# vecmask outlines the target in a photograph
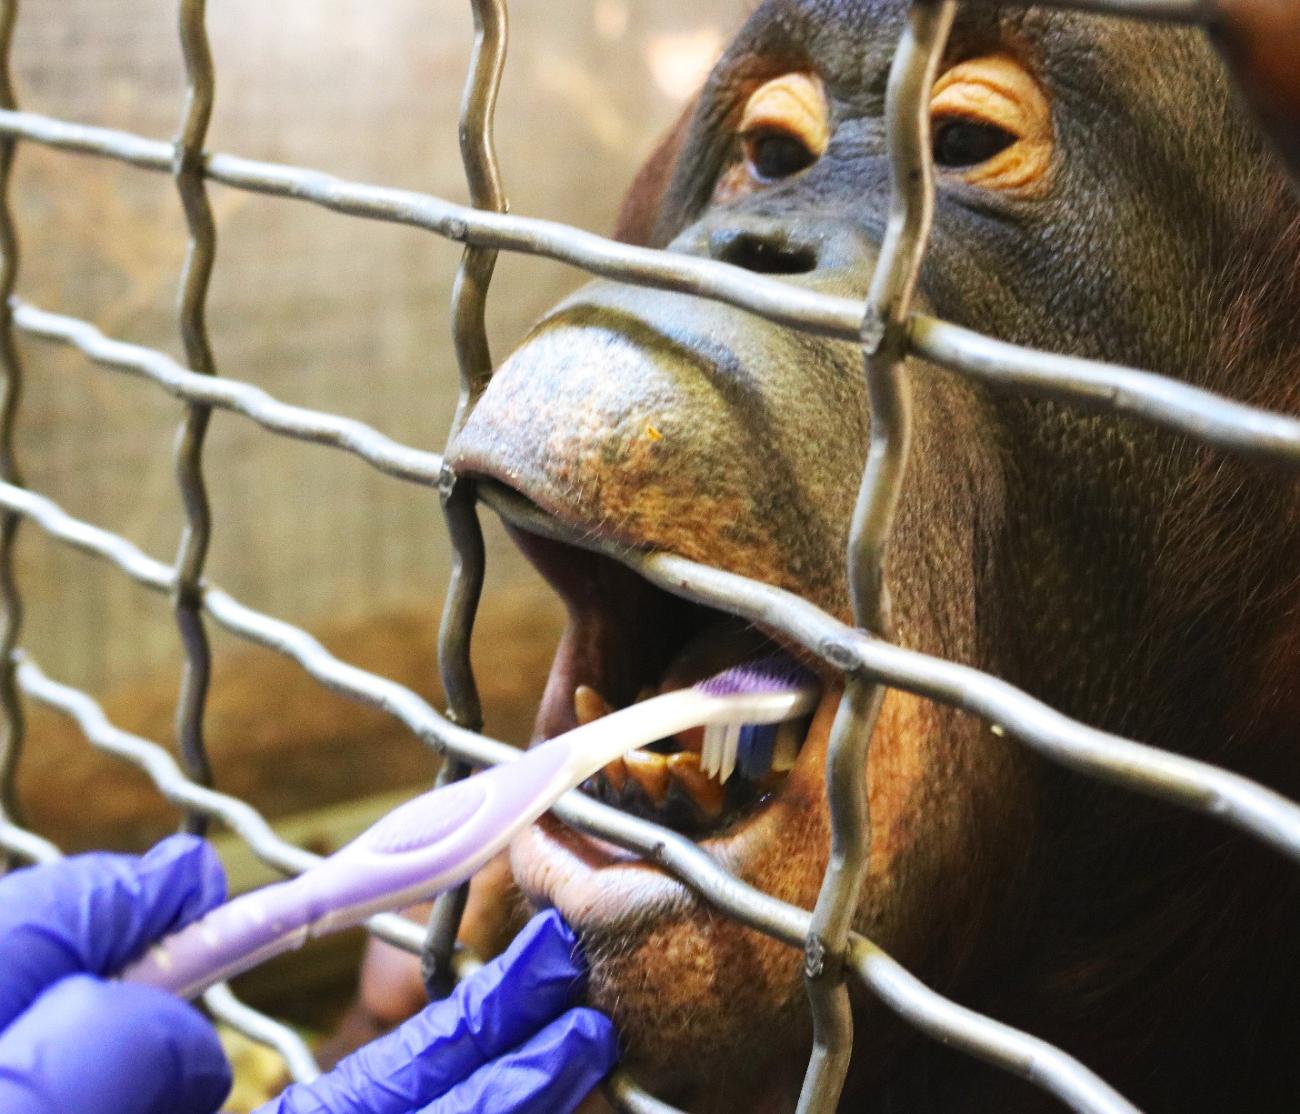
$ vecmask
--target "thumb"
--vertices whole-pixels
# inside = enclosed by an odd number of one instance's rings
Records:
[[[215,1114],[229,1091],[232,1076],[214,1030],[195,1009],[170,995],[148,987],[102,981],[78,974],[56,984],[0,1035],[0,1110],[11,1114]]]
[[[193,836],[174,836],[160,843],[144,857],[103,854],[83,855],[58,863],[18,871],[0,881],[0,954],[6,958],[0,973],[0,1030],[9,1024],[47,988],[68,975],[84,972],[110,976],[163,934],[198,917],[224,900],[225,882],[220,862],[209,845]]]

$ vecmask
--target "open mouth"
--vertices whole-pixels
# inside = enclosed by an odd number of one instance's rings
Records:
[[[553,662],[533,733],[536,739],[547,739],[655,695],[685,688],[739,664],[792,653],[764,632],[731,615],[670,595],[612,558],[511,526],[512,536],[523,552],[563,599],[570,620]],[[701,767],[702,729],[687,730],[616,759],[581,787],[604,803],[698,839],[718,835],[761,808],[783,785],[807,737],[810,719],[806,717],[780,725],[768,760],[737,769],[725,783]]]

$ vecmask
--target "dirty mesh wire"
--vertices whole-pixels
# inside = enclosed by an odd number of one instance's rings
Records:
[[[682,836],[571,792],[553,810],[564,822],[632,849],[679,877],[719,911],[802,951],[815,1040],[798,1109],[830,1112],[838,1100],[853,1043],[846,983],[856,979],[916,1029],[1035,1083],[1077,1111],[1118,1112],[1135,1108],[1065,1051],[939,996],[849,925],[869,836],[864,794],[867,745],[885,689],[894,687],[980,715],[1001,735],[1079,772],[1216,817],[1300,860],[1300,808],[1265,787],[1229,772],[1085,726],[989,674],[892,644],[880,571],[907,462],[910,416],[906,358],[916,355],[972,379],[1139,418],[1215,446],[1300,468],[1300,423],[1147,372],[1014,346],[912,311],[912,297],[934,205],[926,106],[957,0],[914,0],[892,65],[885,110],[893,196],[887,229],[866,302],[817,293],[721,263],[621,244],[557,223],[509,215],[493,147],[493,113],[504,60],[507,15],[504,0],[472,0],[476,37],[461,115],[461,143],[472,205],[204,150],[215,85],[202,0],[179,0],[179,32],[188,85],[177,136],[169,142],[24,112],[16,105],[9,70],[17,0],[0,0],[0,853],[7,862],[54,860],[59,848],[23,825],[14,788],[22,741],[24,697],[71,716],[92,746],[141,768],[196,832],[215,819],[243,839],[262,861],[289,875],[308,869],[318,857],[281,839],[250,804],[211,788],[202,719],[209,676],[208,622],[287,656],[324,687],[387,711],[445,760],[442,780],[515,757],[514,749],[481,734],[482,715],[467,652],[485,566],[477,503],[530,530],[608,553],[667,591],[777,629],[843,673],[848,714],[838,718],[826,758],[833,853],[814,909],[795,908],[739,881]],[[349,215],[413,226],[466,245],[453,294],[453,344],[460,370],[459,427],[491,376],[483,309],[498,250],[545,256],[603,276],[719,300],[785,326],[860,343],[871,408],[870,452],[853,521],[848,571],[856,607],[853,625],[844,624],[794,594],[667,553],[630,551],[572,534],[519,498],[454,475],[436,453],[397,443],[356,420],[282,403],[255,386],[218,375],[204,324],[205,297],[215,255],[215,230],[205,188],[209,182],[308,202]],[[203,576],[211,527],[205,491],[203,439],[215,409],[236,414],[282,436],[334,446],[399,479],[438,489],[456,556],[439,637],[447,707],[442,714],[409,689],[335,658],[304,630],[246,607]],[[19,140],[171,174],[185,214],[190,244],[180,281],[179,321],[186,362],[103,334],[92,324],[26,303],[16,293],[19,242],[7,199],[11,166]],[[160,562],[119,535],[71,517],[51,500],[24,487],[12,445],[23,376],[14,341],[18,332],[72,347],[96,364],[153,382],[183,403],[175,460],[186,522],[173,563]],[[176,714],[179,762],[162,746],[114,727],[91,696],[49,677],[20,649],[22,608],[13,568],[14,538],[22,522],[104,561],[171,601],[186,667]],[[429,985],[442,986],[474,969],[477,958],[453,947],[464,891],[439,898],[426,931],[394,915],[375,916],[370,931],[425,958]],[[281,1054],[295,1080],[318,1073],[310,1052],[288,1027],[240,1003],[223,983],[204,997],[211,1013]],[[1055,0],[1060,6],[1191,23],[1204,16],[1200,0]],[[619,1072],[607,1092],[624,1111],[672,1111]]]

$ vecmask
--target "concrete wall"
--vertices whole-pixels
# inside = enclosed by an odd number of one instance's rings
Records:
[[[219,369],[288,400],[353,415],[412,445],[440,447],[453,408],[455,377],[445,309],[459,249],[420,232],[357,221],[304,206],[213,187],[220,246],[208,317]],[[456,110],[472,33],[464,0],[225,0],[210,5],[209,23],[219,74],[211,148],[465,199],[456,138]],[[499,151],[513,210],[608,231],[623,187],[743,13],[740,0],[521,0],[512,11],[512,40],[499,116]],[[217,416],[206,455],[216,525],[210,564],[212,577],[249,603],[306,625],[347,623],[386,609],[429,606],[445,580],[447,555],[434,499],[337,453],[275,439],[239,417]],[[23,248],[20,294],[41,306],[90,318],[111,335],[180,353],[174,314],[175,284],[183,253],[183,224],[168,177],[26,146],[19,157],[14,196]],[[40,341],[23,344],[29,380],[18,445],[29,482],[78,514],[122,532],[161,558],[174,554],[181,522],[169,447],[180,408],[163,394]],[[169,138],[181,113],[182,81],[172,3],[159,0],[68,0],[23,6],[16,43],[19,100],[25,108]],[[29,643],[51,674],[100,691],[171,663],[177,642],[167,607],[84,557],[65,553],[28,531],[21,552]],[[498,357],[554,299],[581,280],[575,271],[536,261],[502,259],[489,306]],[[514,555],[494,545],[493,582],[510,584],[526,576]]]
[[[212,187],[220,241],[208,315],[218,369],[290,401],[352,415],[411,445],[441,447],[457,392],[446,310],[459,249],[427,234],[343,217],[308,206]],[[219,85],[210,148],[465,200],[455,118],[473,30],[467,0],[222,0],[208,6]],[[205,456],[215,524],[209,575],[245,602],[311,629],[342,657],[400,679],[437,701],[432,646],[449,557],[434,494],[380,475],[350,456],[273,437],[238,416],[215,415]],[[513,210],[607,232],[634,169],[680,110],[743,10],[742,0],[518,0],[499,114],[498,151]],[[40,306],[94,320],[108,335],[181,354],[174,307],[185,232],[173,184],[167,176],[21,145],[13,193],[23,252],[18,293]],[[162,392],[45,342],[23,341],[27,385],[16,443],[28,482],[82,517],[122,533],[164,560],[174,555],[182,523],[170,446],[182,409]],[[217,633],[209,737],[218,782],[278,816],[428,781],[430,756],[385,718],[323,693],[300,673]],[[180,644],[166,602],[133,586],[118,572],[23,530],[18,558],[26,609],[24,643],[51,676],[94,692],[122,725],[168,743]],[[28,109],[166,139],[182,113],[183,84],[172,0],[65,0],[22,6],[15,47],[19,100]],[[34,824],[69,847],[143,845],[174,822],[174,815],[135,771],[92,753],[74,729],[52,716],[33,716],[21,783]],[[525,736],[560,612],[496,529],[491,529],[488,589],[476,644],[491,731],[516,739]],[[488,305],[497,358],[581,275],[555,264],[503,257]]]

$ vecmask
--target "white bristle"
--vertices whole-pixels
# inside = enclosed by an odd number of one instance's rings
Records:
[[[719,775],[719,780],[723,785],[728,781],[734,771],[738,756],[739,743],[742,725],[735,723],[728,723],[724,729],[722,751],[721,771]]]
[[[700,762],[701,770],[707,776],[711,777],[716,775],[721,766],[721,753],[724,740],[725,726],[721,724],[709,724],[705,727]]]
[[[794,764],[802,735],[791,721],[810,711],[816,700],[817,688],[812,678],[789,662],[773,659],[732,668],[697,685],[695,691],[717,698],[737,701],[736,717],[724,722],[705,724],[700,756],[700,769],[705,775],[726,783],[737,768],[742,734],[744,727],[784,722],[776,741],[777,759],[787,769]],[[771,706],[774,700],[779,706],[779,712]]]

